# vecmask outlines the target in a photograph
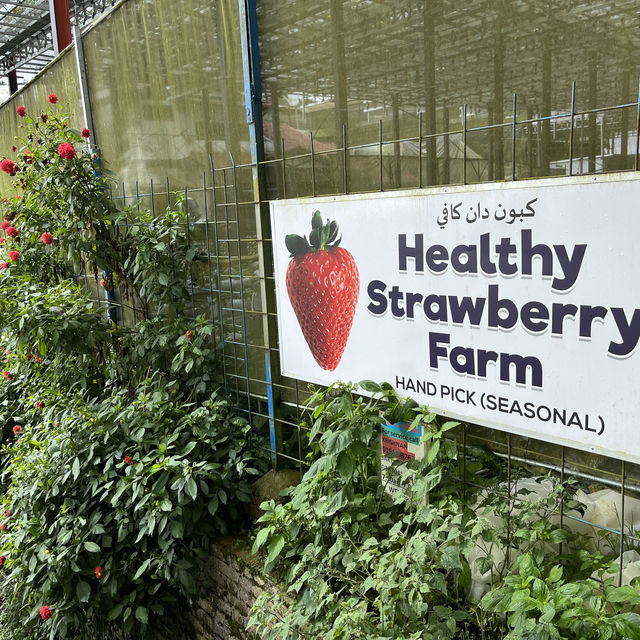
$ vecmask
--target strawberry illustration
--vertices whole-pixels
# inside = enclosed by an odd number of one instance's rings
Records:
[[[287,269],[286,282],[289,297],[303,334],[316,361],[323,369],[332,371],[338,366],[347,343],[352,324],[359,292],[359,275],[353,256],[345,249],[339,246],[337,222],[328,220],[323,224],[320,212],[316,211],[312,217],[312,229],[308,238],[288,234],[284,240],[292,258]]]

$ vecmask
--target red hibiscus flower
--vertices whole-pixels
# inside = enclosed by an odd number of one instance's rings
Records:
[[[9,257],[11,261],[15,262],[19,261],[20,257],[20,253],[19,252],[14,250],[9,252]]]
[[[12,176],[16,174],[17,168],[15,163],[9,159],[3,158],[0,164],[0,169],[6,173]]]
[[[72,160],[75,156],[75,150],[72,144],[68,143],[61,143],[58,148],[58,153],[63,159]]]
[[[13,428],[13,432],[14,434],[18,434],[22,429],[20,425],[15,425]]]
[[[99,566],[97,566],[94,571],[94,573],[97,579],[99,580],[103,577],[104,573],[104,571],[103,567]]]
[[[128,465],[132,465],[133,463],[132,458],[128,455],[124,457],[124,462]]]
[[[40,614],[41,618],[45,621],[51,618],[52,617],[52,613],[51,608],[45,605],[40,608]]]
[[[56,104],[58,101],[58,96],[54,93],[49,93],[47,97],[48,102],[52,104]]]
[[[26,110],[24,106],[19,106],[18,108],[17,106],[16,112],[18,116],[23,117],[26,115]]]
[[[53,240],[53,235],[49,232],[46,232],[42,233],[41,238],[42,242],[46,245],[48,245],[52,244]]]
[[[88,139],[90,136],[91,138],[91,131],[87,128],[83,128],[81,132],[81,136],[86,139]]]
[[[5,229],[7,235],[12,238],[17,238],[19,234],[18,230],[14,227],[10,226]]]

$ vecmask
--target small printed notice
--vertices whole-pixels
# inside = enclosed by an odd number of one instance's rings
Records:
[[[421,460],[426,452],[426,443],[420,443],[422,435],[422,425],[418,424],[414,426],[409,422],[400,422],[393,424],[386,424],[382,426],[381,433],[381,465],[383,477],[383,483],[387,492],[393,494],[402,489],[400,479],[409,471],[405,464],[393,465],[393,460],[407,461],[412,460]],[[411,478],[407,482],[412,483]]]

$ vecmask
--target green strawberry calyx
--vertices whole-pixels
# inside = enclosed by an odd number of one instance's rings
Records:
[[[298,257],[310,252],[328,250],[339,246],[342,237],[338,238],[338,225],[336,221],[330,221],[327,219],[324,225],[320,211],[315,211],[312,217],[312,229],[309,235],[309,240],[306,236],[302,237],[295,234],[290,234],[285,237],[285,245],[290,252],[292,257]]]

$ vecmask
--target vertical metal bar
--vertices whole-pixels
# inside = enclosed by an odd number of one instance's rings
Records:
[[[72,40],[71,33],[71,26],[69,8],[69,0],[49,0],[50,18],[54,53],[56,56],[70,44]]]
[[[135,300],[136,295],[134,290],[130,294],[132,307],[133,321],[134,327],[137,323],[137,310]],[[126,193],[125,184],[123,181],[122,186],[122,197],[123,209],[127,208],[126,207]],[[122,311],[123,319],[123,325],[124,323],[124,314],[125,310],[123,301]]]
[[[463,106],[463,184],[466,185],[467,183],[467,106],[466,102]]]
[[[223,308],[222,283],[221,276],[220,247],[218,230],[217,207],[217,201],[215,188],[215,168],[213,158],[211,153],[209,153],[210,168],[212,181],[212,201],[213,213],[214,237],[216,252],[216,270],[218,291],[219,313],[221,344],[221,354],[225,392],[225,396],[228,396],[229,391],[228,386],[228,379],[226,367],[224,319]]]
[[[232,154],[230,153],[233,181],[233,189],[236,232],[236,243],[238,255],[238,268],[240,283],[241,311],[242,315],[242,329],[244,348],[245,377],[247,386],[247,405],[249,420],[250,423],[252,419],[250,378],[249,371],[249,362],[247,332],[245,295],[244,286],[244,279],[242,261],[242,252],[240,236],[238,199],[237,180],[237,173],[236,164]]]
[[[575,108],[576,86],[576,82],[572,81],[571,100],[570,128],[569,151],[569,176],[573,176],[573,161],[574,139]]]
[[[17,73],[16,69],[11,69],[7,75],[9,87],[9,92],[11,96],[18,91],[18,86]]]
[[[418,145],[419,149],[418,164],[418,187],[421,188],[423,187],[423,178],[422,174],[423,172],[422,165],[423,161],[422,152],[422,142],[423,120],[423,112],[421,111],[418,115]]]
[[[564,487],[565,479],[565,457],[566,449],[564,445],[561,448],[561,463],[560,480],[562,493],[560,499],[560,528],[563,528],[564,522],[564,501],[565,485]],[[563,546],[562,541],[560,544],[559,553],[562,554],[563,550]]]
[[[637,171],[640,169],[640,80],[639,82],[637,104],[636,132],[636,145],[634,165],[634,170]]]
[[[625,510],[625,491],[626,469],[626,464],[623,459],[621,462],[621,502],[620,525],[620,535],[619,552],[620,562],[618,572],[618,586],[622,586],[622,571],[623,567],[622,556],[624,552]]]
[[[280,374],[278,354],[276,349],[277,341],[277,331],[275,321],[275,294],[274,287],[267,287],[267,279],[273,276],[273,262],[270,242],[271,238],[271,231],[268,206],[266,200],[264,168],[261,164],[264,160],[261,77],[256,0],[238,0],[245,89],[245,99],[247,103],[247,121],[249,125],[250,139],[252,182],[258,256],[260,294],[262,307],[265,312],[262,318],[262,333],[267,355],[265,362],[269,373],[268,392],[272,394],[273,401],[269,407],[270,427],[276,446],[272,451],[272,460],[277,461],[277,454],[282,448],[281,435],[276,426],[276,412],[279,405],[279,388],[277,384]],[[247,353],[246,369],[248,381],[249,364]],[[247,388],[248,398],[250,404],[250,389]],[[245,348],[246,346],[246,324],[245,326]],[[245,301],[243,295],[243,315]],[[272,359],[275,365],[271,369]],[[276,377],[276,385],[272,384]],[[239,254],[240,265],[242,259]],[[241,289],[243,285],[241,276]]]
[[[512,474],[512,434],[509,432],[507,442],[507,502],[508,508],[506,520],[507,530],[506,535],[507,539],[507,543],[505,555],[506,561],[506,566],[508,566],[510,561],[511,523],[510,517],[512,508],[511,478]]]
[[[79,82],[80,95],[83,111],[83,116],[84,126],[88,128],[91,132],[91,137],[86,140],[90,152],[93,152],[93,147],[97,145],[96,134],[93,119],[87,76],[87,70],[85,62],[82,38],[80,29],[78,25],[74,25],[73,29],[73,33],[76,63]]]
[[[189,210],[188,189],[185,185],[184,192],[184,202],[185,220],[186,228],[187,250],[190,250],[191,240],[190,235],[191,231],[189,215]],[[193,263],[191,260],[189,264],[190,284],[190,291],[192,311],[192,317],[195,319],[196,315],[194,289]]]
[[[379,189],[382,193],[383,189],[383,121],[381,118],[379,121],[379,164]]]
[[[229,221],[229,203],[227,179],[227,168],[222,169],[223,182],[224,204],[225,222],[226,238],[224,242],[226,247],[227,259],[228,276],[230,292],[230,308],[232,324],[232,338],[233,357],[235,372],[234,379],[235,383],[236,401],[238,401],[240,392],[239,383],[237,342],[236,338],[237,332],[236,328],[233,281],[233,270],[231,256],[231,245]]]
[[[287,196],[286,189],[286,176],[285,153],[285,143],[284,139],[281,140],[282,160],[282,175],[283,191],[282,196],[285,200]]]
[[[203,198],[203,202],[205,218],[205,237],[207,248],[208,283],[209,306],[210,306],[211,321],[213,328],[213,340],[214,352],[217,352],[217,346],[215,326],[215,310],[212,283],[213,274],[212,273],[211,257],[209,227],[208,204],[207,192],[206,173],[203,170],[202,178]]]
[[[140,210],[139,183],[137,179],[135,183],[136,195],[136,209],[139,218]],[[140,300],[142,306],[143,317],[146,321],[148,318],[147,304],[144,301]],[[135,292],[133,295],[135,296]]]
[[[343,146],[343,169],[344,189],[344,193],[347,194],[349,193],[348,180],[348,160],[347,156],[348,152],[347,143],[347,127],[344,123],[342,128]]]
[[[517,104],[517,95],[514,91],[513,98],[513,108],[512,143],[512,180],[515,181],[516,179],[516,146]]]
[[[313,133],[311,130],[309,135],[310,141],[311,161],[312,183],[312,196],[316,198],[315,168],[315,161],[314,148]]]
[[[467,481],[466,477],[467,457],[467,427],[466,423],[463,423],[462,428],[463,459],[462,464],[462,482],[463,504],[466,504],[466,487]]]

